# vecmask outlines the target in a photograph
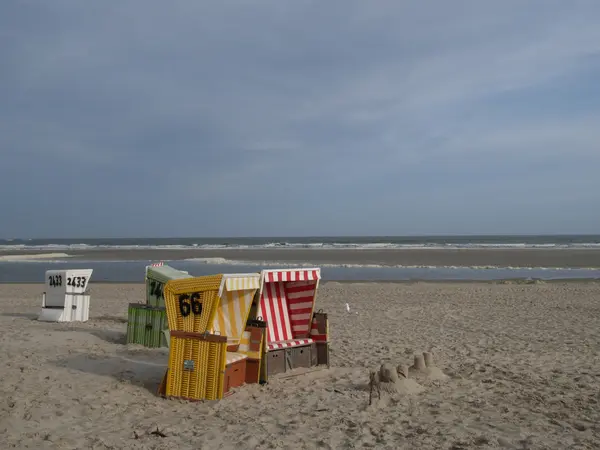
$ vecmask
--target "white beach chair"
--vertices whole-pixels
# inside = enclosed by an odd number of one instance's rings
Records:
[[[89,313],[90,297],[87,293],[87,288],[94,269],[73,269],[71,270],[52,270],[46,271],[45,278],[45,282],[46,290],[43,294],[42,301],[42,310],[38,318],[39,321],[53,322],[66,322],[79,321],[84,322],[89,319]]]

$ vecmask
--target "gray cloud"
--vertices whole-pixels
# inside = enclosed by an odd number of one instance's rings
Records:
[[[586,166],[597,162],[599,101],[590,100],[600,66],[600,5],[591,1],[570,2],[549,1],[485,3],[473,1],[408,3],[392,1],[212,2],[175,1],[166,5],[155,0],[96,3],[56,0],[49,2],[3,2],[0,6],[1,46],[0,101],[0,187],[12,195],[2,197],[0,235],[99,235],[394,234],[428,232],[594,232],[600,215],[589,215],[582,202],[581,221],[557,222],[558,210],[580,194],[572,179],[599,193],[600,181]],[[555,114],[519,107],[525,101],[536,105],[561,88],[566,93]],[[526,191],[535,177],[538,211],[534,216],[509,185]],[[509,215],[500,230],[494,217],[499,209]],[[583,109],[577,99],[587,95],[589,104]],[[586,201],[600,200],[596,194],[588,194]],[[564,192],[557,207],[556,189]],[[568,93],[578,84],[579,97]]]

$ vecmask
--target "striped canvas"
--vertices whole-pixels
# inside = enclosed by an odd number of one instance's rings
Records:
[[[292,346],[298,345],[299,339],[310,339],[310,324],[314,307],[314,301],[320,275],[320,268],[302,269],[264,270],[261,275],[263,284],[256,315],[267,322],[267,344],[287,342]]]
[[[255,359],[261,359],[262,339],[262,335],[261,331],[257,329],[247,330],[243,332],[237,352],[245,354],[250,358]]]
[[[285,284],[285,292],[288,304],[291,328],[293,337],[297,339],[300,338],[309,337],[310,331],[310,325],[313,312],[316,289],[316,281],[299,281],[297,282],[289,282]]]
[[[318,342],[328,342],[328,324],[327,320],[322,315],[318,320],[316,314],[312,321],[311,325],[311,329],[310,336],[313,341]],[[319,323],[319,319],[321,320],[321,323]]]
[[[257,317],[262,317],[267,323],[267,343],[285,341],[293,339],[292,329],[290,324],[287,301],[285,294],[284,283],[280,282],[269,282],[264,285],[261,295],[257,310]]]
[[[244,331],[254,296],[256,290],[225,290],[222,295],[213,326],[212,333],[227,336],[227,341],[228,345],[238,345]]]
[[[260,278],[257,273],[256,276],[248,277],[250,276],[225,278],[225,283],[226,289],[230,291],[237,290],[257,290],[260,286]]]
[[[264,279],[264,283],[299,281],[315,281],[320,279],[320,268],[314,268],[312,269],[299,269],[277,270],[267,270],[263,271]]]
[[[237,290],[258,290],[260,287],[260,273],[248,273],[246,274],[224,274],[222,284],[219,290],[219,296],[222,296],[223,292],[226,290],[232,291]]]
[[[313,339],[294,339],[286,341],[276,342],[268,344],[268,349],[273,350],[285,348],[295,347],[295,346],[311,344],[313,343]]]
[[[153,263],[145,267],[146,275],[149,267],[159,267],[164,265],[164,262],[160,261],[162,262],[154,263]]]

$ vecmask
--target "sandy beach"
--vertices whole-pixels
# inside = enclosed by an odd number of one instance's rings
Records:
[[[167,363],[167,350],[125,345],[127,303],[143,299],[143,284],[92,284],[90,322],[65,324],[36,322],[43,285],[0,285],[1,379],[0,431],[3,436],[3,448],[118,449],[316,448],[447,449],[487,448],[542,449],[593,449],[600,440],[600,355],[600,283],[582,283],[495,284],[491,283],[323,283],[316,304],[330,314],[332,368],[295,378],[275,379],[267,386],[247,385],[222,402],[194,403],[161,399],[154,394]],[[421,388],[383,394],[368,406],[368,371],[383,363],[412,364],[414,353],[432,351],[437,365],[447,378],[410,375]]]

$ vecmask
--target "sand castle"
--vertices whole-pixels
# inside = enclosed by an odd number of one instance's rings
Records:
[[[377,393],[379,399],[382,391],[389,394],[397,393],[406,394],[415,394],[423,391],[425,388],[414,379],[409,377],[411,376],[428,380],[440,380],[448,378],[434,363],[432,352],[425,352],[423,353],[414,355],[414,361],[412,367],[405,364],[400,364],[395,368],[390,364],[382,364],[378,370],[371,370],[369,374],[369,405],[372,405],[373,394]]]

